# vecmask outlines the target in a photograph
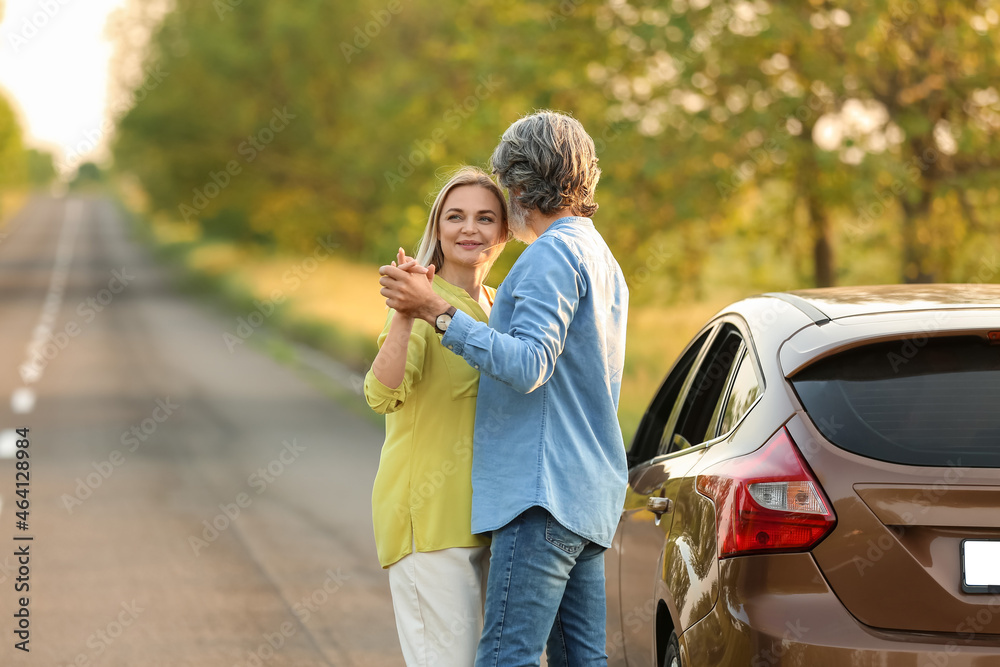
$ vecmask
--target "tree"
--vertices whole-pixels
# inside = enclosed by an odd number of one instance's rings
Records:
[[[602,58],[606,49],[595,28],[592,8],[576,3],[507,6],[478,0],[472,2],[417,0],[403,3],[366,0],[332,3],[309,0],[290,6],[271,3],[208,3],[180,0],[153,32],[141,70],[167,72],[162,81],[121,118],[113,147],[117,168],[134,172],[146,186],[154,208],[242,239],[247,231],[266,234],[286,249],[307,250],[319,236],[332,233],[345,252],[372,258],[392,257],[398,244],[415,245],[427,216],[427,194],[438,185],[443,170],[464,163],[485,164],[503,129],[516,118],[536,108],[551,106],[573,112],[600,135],[606,129],[603,94],[588,84],[583,63]],[[279,134],[269,127],[277,110],[290,116]]]
[[[85,190],[102,185],[105,179],[102,171],[94,162],[84,162],[78,168],[74,177],[68,186],[72,190]]]
[[[29,148],[26,152],[26,164],[27,180],[33,187],[42,188],[47,186],[52,183],[56,176],[54,161],[52,154],[47,152]]]
[[[0,188],[21,188],[26,180],[26,160],[22,137],[22,130],[11,106],[4,95],[0,95]]]
[[[636,124],[641,133],[669,138],[677,151],[699,156],[700,165],[677,159],[670,165],[686,180],[694,168],[703,180],[715,179],[719,196],[709,198],[703,188],[677,191],[679,197],[696,200],[694,209],[742,204],[739,190],[777,179],[791,185],[788,209],[803,211],[811,238],[815,285],[835,283],[833,215],[860,212],[847,231],[852,239],[860,238],[891,206],[901,208],[902,278],[909,281],[930,280],[943,266],[930,252],[931,210],[934,200],[950,189],[959,192],[959,201],[969,202],[967,175],[995,168],[997,117],[995,79],[998,46],[987,27],[997,21],[997,13],[983,3],[971,8],[965,3],[901,1],[829,3],[813,0],[808,3],[678,0],[665,9],[659,2],[612,2],[602,20],[609,40],[626,54],[621,68],[602,75],[606,88],[620,101],[613,113]]]

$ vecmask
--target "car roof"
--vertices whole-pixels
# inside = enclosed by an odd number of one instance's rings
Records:
[[[820,358],[843,349],[883,339],[935,335],[989,335],[991,340],[1000,340],[1000,284],[924,284],[823,288],[770,293],[743,301],[739,310],[750,311],[749,307],[772,298],[772,303],[783,303],[786,309],[779,319],[785,326],[765,329],[767,335],[756,338],[769,350],[776,346],[782,374],[789,377]]]
[[[783,300],[797,307],[816,321],[831,320],[862,315],[909,312],[988,308],[1000,308],[1000,284],[914,284],[910,285],[885,285],[821,288],[772,293],[765,295]]]

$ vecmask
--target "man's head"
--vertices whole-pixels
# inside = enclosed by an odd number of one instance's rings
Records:
[[[491,165],[501,184],[509,191],[511,228],[519,238],[523,238],[526,214],[533,209],[547,216],[561,209],[568,209],[574,215],[589,217],[598,209],[593,197],[600,175],[594,142],[578,121],[566,115],[551,111],[540,111],[516,121],[507,129],[491,158]]]

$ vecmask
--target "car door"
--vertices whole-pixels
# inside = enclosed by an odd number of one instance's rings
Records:
[[[631,450],[629,484],[615,544],[618,560],[618,613],[620,620],[616,641],[609,640],[609,664],[626,664],[632,667],[653,667],[656,663],[654,648],[657,609],[663,597],[669,608],[674,604],[671,596],[662,594],[657,583],[663,579],[663,552],[676,512],[676,502],[687,472],[704,453],[704,443],[716,436],[727,388],[744,350],[743,337],[732,323],[720,322],[704,330],[685,351],[662,385],[641,423]],[[670,608],[671,616],[678,612]]]
[[[623,653],[629,667],[656,665],[655,642],[657,609],[662,603],[671,617],[690,620],[711,610],[713,573],[715,524],[710,502],[700,504],[691,497],[691,480],[687,475],[710,445],[723,439],[734,423],[734,415],[749,408],[735,405],[729,395],[746,354],[745,336],[733,322],[723,320],[699,336],[671,372],[643,420],[635,444],[635,458],[652,457],[633,465],[619,529],[619,600]]]

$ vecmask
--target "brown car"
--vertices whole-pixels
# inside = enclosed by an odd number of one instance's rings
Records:
[[[719,313],[690,343],[673,366],[645,414],[629,451],[629,487],[614,544],[607,554],[609,664],[636,667],[761,667],[781,665],[809,667],[1000,667],[1000,285],[918,285],[820,289],[768,294],[740,301]]]

